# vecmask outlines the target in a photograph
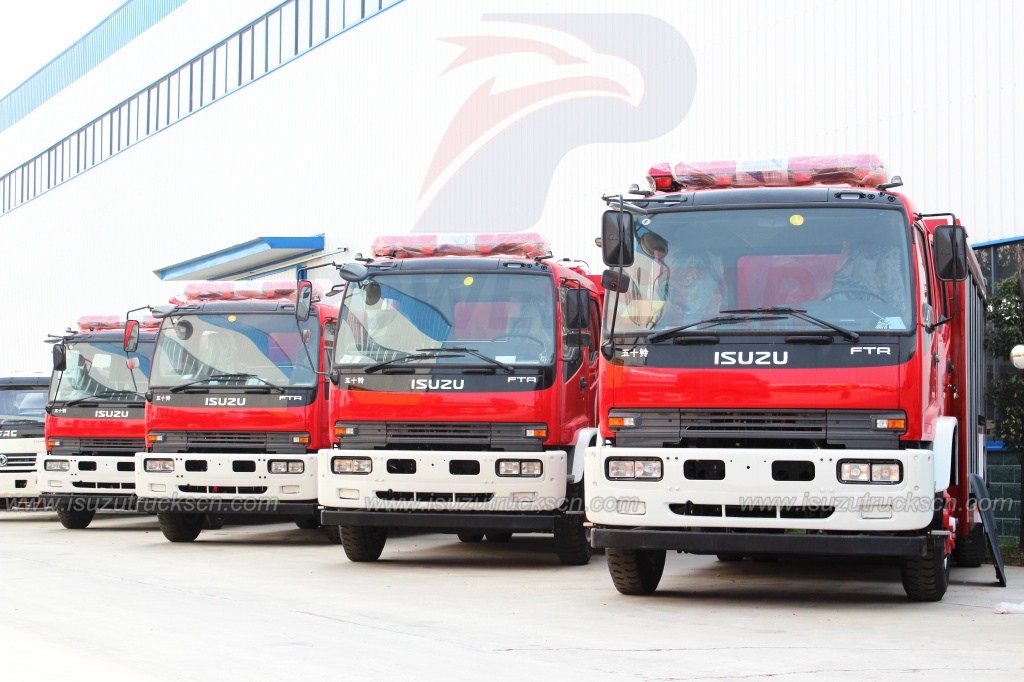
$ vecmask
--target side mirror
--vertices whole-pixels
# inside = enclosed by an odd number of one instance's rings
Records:
[[[601,242],[603,259],[606,265],[613,266],[631,266],[634,261],[634,237],[631,213],[612,210],[604,212],[602,219],[602,231]]]
[[[629,275],[624,272],[621,274],[614,270],[606,270],[602,273],[601,282],[601,287],[607,290],[620,293],[624,293],[628,290],[630,282]]]
[[[306,322],[309,318],[311,309],[313,290],[312,283],[306,279],[299,282],[297,289],[295,309],[295,317],[298,322]]]
[[[138,347],[140,327],[138,320],[128,320],[126,324],[123,346],[124,350],[129,353],[136,351]]]
[[[369,273],[367,268],[362,263],[349,263],[337,267],[339,275],[343,280],[350,282],[360,282],[367,278]]]
[[[962,281],[966,279],[968,270],[966,236],[964,229],[957,225],[947,225],[934,228],[934,254],[936,277],[943,282]]]
[[[1011,350],[1010,359],[1015,368],[1024,370],[1024,345],[1017,345]]]
[[[565,348],[576,347],[583,347],[592,348],[592,335],[588,332],[571,332],[573,333],[568,333],[563,336],[563,340]]]
[[[565,304],[563,312],[564,322],[564,327],[569,330],[574,331],[579,331],[589,329],[590,325],[590,317],[589,296],[587,290],[583,289],[568,289],[566,292]]]
[[[66,347],[62,344],[57,344],[53,346],[53,367],[54,371],[65,371],[67,363],[66,358]]]

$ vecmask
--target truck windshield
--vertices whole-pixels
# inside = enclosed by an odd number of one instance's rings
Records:
[[[95,398],[120,402],[134,402],[142,399],[136,391],[145,392],[148,386],[147,378],[149,373],[153,344],[140,342],[137,351],[129,355],[138,360],[139,366],[135,371],[128,368],[122,342],[71,342],[67,344],[66,359],[66,371],[53,373],[50,384],[50,400],[66,401],[88,398]]]
[[[555,301],[553,279],[549,276],[484,273],[469,275],[461,273],[378,275],[359,286],[349,286],[342,306],[334,362],[339,365],[364,365],[389,361],[431,350],[453,347],[468,348],[508,365],[548,365],[555,358],[554,327]],[[453,351],[457,357],[425,358],[416,361],[416,366],[438,364],[472,365],[488,364],[486,360],[467,353]]]
[[[803,208],[791,209],[705,210],[638,216],[633,220],[636,236],[634,265],[624,269],[629,276],[629,290],[619,295],[615,336],[670,329],[738,311],[777,306],[793,308],[848,329],[866,331],[910,329],[913,321],[907,231],[903,215],[899,211],[843,208]],[[822,327],[795,315],[760,316],[747,314],[746,319],[692,327],[694,332],[706,329],[716,333],[738,331],[746,333],[796,329],[821,331]],[[615,302],[615,293],[608,292],[609,306]]]
[[[316,374],[307,357],[315,358],[319,355],[320,337],[318,318],[314,315],[297,327],[294,315],[281,313],[209,313],[171,316],[165,319],[161,327],[150,382],[154,387],[171,387],[202,380],[202,387],[231,386],[265,386],[269,383],[278,386],[315,386]],[[304,348],[302,335],[308,335],[309,356]]]
[[[45,415],[44,409],[47,397],[47,390],[45,386],[17,386],[10,385],[0,387],[0,420],[7,422],[43,422]]]

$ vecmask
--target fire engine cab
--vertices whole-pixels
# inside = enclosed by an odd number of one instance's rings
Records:
[[[601,444],[588,450],[584,470],[593,545],[607,549],[608,564],[616,588],[627,595],[653,592],[661,579],[667,550],[716,555],[724,561],[792,555],[872,555],[900,557],[904,590],[912,600],[940,600],[947,588],[951,558],[967,566],[979,566],[985,551],[985,530],[973,502],[987,495],[984,484],[984,280],[955,215],[922,213],[895,187],[877,155],[862,155],[656,165],[650,172],[651,191],[632,188],[632,198],[609,197],[601,231],[607,293],[601,368]]]
[[[563,564],[587,564],[592,553],[584,534],[582,500],[584,448],[595,440],[599,288],[578,264],[551,261],[547,243],[535,233],[481,235],[415,235],[377,238],[372,259],[339,267],[340,276],[350,283],[343,287],[331,374],[333,446],[320,451],[319,499],[323,524],[340,525],[343,547],[352,561],[375,561],[383,550],[389,528],[425,528],[456,534],[464,542],[507,542],[514,533],[554,533],[557,553]]]
[[[41,501],[55,508],[65,529],[85,529],[98,511],[134,511],[136,507],[134,453],[142,446],[144,434],[144,400],[157,323],[154,319],[126,323],[136,330],[138,344],[127,354],[123,346],[125,320],[117,316],[85,316],[78,320],[78,330],[47,339],[53,345],[53,367],[45,418],[46,455],[38,472]]]
[[[192,542],[209,519],[231,520],[238,515],[274,515],[308,529],[319,527],[316,497],[316,452],[328,444],[328,384],[318,373],[333,331],[338,309],[319,303],[311,305],[309,318],[296,324],[295,281],[196,282],[186,286],[183,297],[153,309],[154,316],[161,320],[145,404],[146,446],[135,455],[135,481],[140,510],[157,513],[163,535],[172,542]]]

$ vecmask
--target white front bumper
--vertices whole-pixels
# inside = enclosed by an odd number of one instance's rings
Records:
[[[113,456],[46,455],[41,457],[38,469],[39,491],[45,493],[52,493],[82,495],[103,495],[120,494],[129,495],[135,493],[135,484],[134,459],[133,455]],[[69,471],[47,471],[45,467],[46,461],[63,460],[69,462]],[[86,466],[86,470],[79,469],[82,464]],[[94,462],[95,470],[89,469]]]
[[[345,450],[319,450],[320,470],[318,493],[319,504],[328,508],[381,510],[527,512],[555,510],[564,502],[567,482],[567,456],[564,451],[528,452],[473,452],[459,451]],[[543,466],[542,474],[539,478],[519,477],[499,477],[496,473],[496,462],[501,459],[540,460]],[[372,471],[368,474],[333,474],[332,460],[337,457],[363,457],[372,459]],[[479,462],[479,473],[474,475],[456,475],[449,472],[451,460],[474,460]],[[387,473],[388,459],[412,459],[416,461],[416,472],[412,474]],[[429,495],[452,496],[450,501],[441,500],[427,501]],[[395,497],[412,499],[382,499],[380,495]],[[478,501],[481,495],[489,497],[487,501]],[[476,500],[465,496],[477,496]]]
[[[6,456],[6,463],[0,470],[0,498],[38,497],[37,471],[41,457],[45,452],[44,438],[14,438],[0,440],[0,453]]]
[[[136,491],[140,499],[262,499],[284,502],[316,500],[317,495],[317,454],[266,454],[210,453],[168,454],[142,452],[135,455],[135,473]],[[303,472],[295,474],[271,474],[267,463],[278,460],[303,462]],[[145,459],[173,459],[174,472],[145,472]],[[248,472],[235,471],[235,462],[254,462],[255,471]],[[185,466],[196,467],[188,462],[206,462],[206,471],[188,471]]]
[[[933,453],[928,450],[812,450],[700,448],[622,448],[599,446],[587,448],[584,467],[585,497],[588,520],[599,525],[662,528],[681,527],[795,529],[850,531],[885,531],[918,530],[927,527],[933,517],[934,494]],[[903,480],[896,484],[862,484],[840,483],[836,473],[839,459],[899,461],[903,469]],[[662,459],[664,476],[660,481],[609,480],[606,475],[606,460],[611,457]],[[813,461],[815,478],[809,481],[775,481],[772,476],[772,461]],[[683,474],[685,460],[720,460],[725,462],[725,477],[721,480],[689,480]],[[776,506],[772,518],[741,516],[744,508]],[[835,507],[826,518],[788,518],[784,516],[819,512],[822,508]],[[676,512],[691,502],[699,513],[691,516]]]

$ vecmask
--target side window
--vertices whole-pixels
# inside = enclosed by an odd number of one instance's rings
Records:
[[[589,360],[591,365],[595,362],[597,358],[601,342],[601,333],[600,304],[595,298],[590,298],[590,331],[591,337],[590,356]]]
[[[577,372],[582,365],[587,349],[576,346],[570,346],[565,344],[565,335],[571,332],[566,325],[567,317],[566,313],[567,307],[567,299],[570,291],[575,291],[575,288],[563,287],[560,288],[560,302],[562,313],[561,319],[562,319],[561,331],[563,348],[563,378],[566,382]]]

